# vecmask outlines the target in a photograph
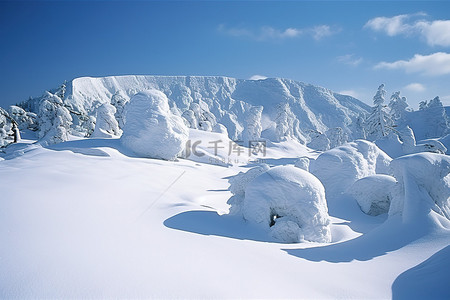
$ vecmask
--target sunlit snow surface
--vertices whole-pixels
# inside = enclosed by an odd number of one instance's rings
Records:
[[[411,289],[421,286],[421,291],[440,286],[436,297],[449,298],[448,246],[450,242],[449,221],[431,210],[421,215],[416,222],[404,222],[400,216],[368,216],[361,211],[355,200],[342,195],[327,195],[328,209],[332,221],[331,230],[332,240],[330,244],[311,243],[283,244],[276,241],[258,227],[244,221],[241,217],[227,215],[230,196],[228,178],[255,165],[245,157],[241,160],[226,167],[212,164],[209,158],[214,157],[213,149],[208,148],[208,139],[216,141],[221,134],[191,130],[190,139],[203,139],[198,151],[206,154],[198,159],[194,156],[176,161],[137,158],[122,147],[118,139],[84,139],[71,141],[44,148],[26,142],[8,147],[0,159],[0,298],[274,298],[384,298],[417,296]],[[271,145],[264,160],[269,166],[293,164],[302,156],[316,158],[319,154],[291,141]],[[218,156],[227,158],[228,154],[226,148],[218,150]]]

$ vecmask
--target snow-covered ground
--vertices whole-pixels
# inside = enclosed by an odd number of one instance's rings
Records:
[[[290,139],[281,143],[269,142],[266,156],[233,153],[231,163],[223,163],[230,142],[224,134],[190,129],[190,141],[201,141],[196,151],[206,155],[199,157],[192,153],[187,159],[172,161],[138,158],[117,139],[74,139],[44,148],[28,140],[9,146],[0,157],[0,298],[209,298],[326,298],[375,299],[395,297],[408,299],[420,295],[433,295],[439,298],[448,298],[450,226],[448,220],[431,209],[417,210],[416,220],[406,222],[400,214],[370,216],[363,213],[356,200],[346,193],[327,194],[328,212],[331,222],[331,243],[280,243],[255,224],[246,221],[238,214],[230,215],[227,201],[233,196],[229,189],[229,179],[240,172],[245,172],[258,163],[251,160],[258,158],[270,166],[294,165],[299,157],[310,157],[312,162],[320,154]],[[328,172],[326,178],[332,188],[336,189],[343,173],[336,172],[336,181]],[[224,140],[216,156],[209,141]],[[342,153],[354,153],[356,144],[341,148]],[[403,157],[398,164],[398,173],[407,172]],[[411,211],[414,203],[399,194],[406,207]],[[405,189],[415,183],[411,175],[402,185]],[[323,157],[332,161],[336,151]],[[365,164],[352,162],[356,170]],[[411,161],[418,164],[423,160],[413,157]],[[444,183],[450,178],[442,171]],[[421,194],[425,187],[417,187]],[[362,178],[354,175],[353,181]]]

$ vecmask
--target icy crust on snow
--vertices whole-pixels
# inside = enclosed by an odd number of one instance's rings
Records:
[[[367,214],[375,216],[384,213],[388,213],[392,196],[396,183],[395,178],[391,176],[378,174],[379,175],[373,175],[362,178],[355,182],[347,191],[358,203],[362,211]]]
[[[392,171],[399,184],[398,189],[391,202],[389,215],[401,214],[405,222],[414,222],[415,216],[427,213],[430,209],[450,220],[450,156],[431,153],[421,153],[404,156],[393,160],[391,164]]]
[[[157,158],[169,160],[175,159],[184,149],[189,136],[189,131],[181,117],[172,114],[169,107],[167,98],[164,93],[157,90],[147,90],[134,95],[126,107],[125,114],[125,124],[122,137],[120,139],[123,146],[131,150],[136,154],[141,157]]]
[[[302,140],[305,131],[311,129],[324,132],[329,128],[341,127],[345,133],[352,137],[353,125],[360,113],[366,113],[370,107],[354,98],[340,96],[327,89],[306,84],[287,79],[273,78],[262,80],[243,80],[225,77],[181,76],[115,76],[101,78],[83,77],[75,79],[68,85],[67,94],[67,100],[72,106],[89,113],[96,109],[95,103],[110,103],[115,95],[120,94],[125,102],[138,92],[143,90],[154,89],[162,91],[169,99],[169,104],[172,109],[180,111],[195,129],[204,121],[205,117],[209,119],[213,116],[213,122],[206,120],[210,123],[219,122],[227,127],[230,139],[247,138],[242,136],[246,126],[246,118],[254,107],[263,107],[263,115],[274,122],[279,112],[277,108],[278,104],[288,105],[299,122],[292,122],[301,126],[299,132],[291,128],[290,132],[298,138]],[[195,112],[191,107],[193,103],[200,113],[194,118]],[[245,132],[253,131],[260,125],[256,125]],[[207,122],[203,125],[208,126]]]
[[[324,188],[320,181],[314,176],[308,172],[292,166],[277,166],[263,173],[251,181],[247,186],[245,190],[245,196],[243,206],[243,215],[245,219],[258,224],[267,229],[272,236],[277,239],[288,243],[298,242],[303,240],[326,243],[331,241],[330,220],[326,201]]]
[[[311,161],[309,170],[313,174],[322,182],[325,187],[328,197],[331,195],[335,196],[345,191],[357,180],[371,175],[380,174],[390,174],[389,166],[392,159],[385,153],[377,147],[374,143],[364,140],[358,140],[345,144],[341,146],[324,152],[315,159]]]

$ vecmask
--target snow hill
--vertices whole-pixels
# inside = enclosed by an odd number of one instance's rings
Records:
[[[263,130],[262,136],[273,140],[277,139],[275,128],[277,120],[282,110],[288,108],[293,114],[291,120],[287,120],[291,127],[299,126],[298,132],[292,128],[285,129],[292,136],[304,142],[309,142],[309,132],[314,131],[324,132],[331,128],[340,127],[351,138],[358,138],[354,134],[354,128],[357,117],[362,113],[367,113],[370,107],[353,97],[338,94],[324,88],[287,79],[273,78],[262,80],[245,80],[226,77],[182,76],[128,76],[115,76],[98,78],[88,77],[76,78],[68,83],[65,95],[65,101],[76,111],[95,116],[95,110],[103,103],[116,103],[118,99],[125,103],[138,92],[150,89],[156,89],[162,91],[169,99],[169,106],[181,115],[188,110],[198,110],[202,113],[212,114],[214,121],[225,125],[232,140],[242,139],[242,132],[246,126],[245,121],[252,107],[257,106],[263,106],[262,116]],[[40,98],[35,98],[21,105],[32,112],[38,112]],[[285,104],[281,109],[280,104]]]

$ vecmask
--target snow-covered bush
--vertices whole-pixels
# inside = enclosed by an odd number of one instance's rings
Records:
[[[243,206],[243,214],[245,219],[255,223],[267,229],[273,237],[284,242],[298,242],[304,240],[316,242],[331,242],[330,222],[324,188],[321,182],[314,176],[308,172],[292,166],[277,166],[263,173],[251,181],[247,186],[245,190],[245,196]]]
[[[152,89],[152,90],[143,91],[133,96],[130,101],[125,110],[125,125],[121,139],[121,143],[136,154],[142,157],[157,158],[169,160],[175,159],[183,150],[188,139],[189,131],[182,118],[171,113],[166,95],[160,91]]]
[[[72,118],[68,109],[64,107],[63,102],[58,96],[50,93],[51,92],[46,92],[43,97],[40,103],[39,108],[39,139],[48,144],[53,144],[69,140],[69,132],[72,122]]]
[[[245,194],[245,190],[249,183],[257,177],[268,170],[269,170],[269,166],[266,164],[261,164],[257,166],[250,169],[246,172],[241,172],[234,176],[229,179],[228,181],[230,185],[229,189],[234,196],[229,199],[227,203],[231,205],[230,210],[230,214],[235,214],[241,212],[242,205]]]
[[[427,214],[430,209],[450,220],[450,157],[446,155],[431,153],[419,153],[400,157],[392,161],[391,166],[393,174],[399,184],[398,188],[391,201],[391,205],[389,211],[389,215],[402,214],[404,222],[414,222],[416,218],[422,214]]]
[[[387,175],[376,174],[378,175],[373,175],[362,178],[353,183],[353,184],[347,191],[357,202],[364,213],[374,216],[385,213],[388,213],[393,192],[396,182],[394,177]]]
[[[306,171],[309,171],[310,159],[307,157],[301,157],[296,161],[294,166],[298,168],[302,169]]]
[[[374,143],[363,140],[357,140],[325,152],[318,156],[317,159],[311,162],[309,170],[313,174],[322,182],[325,187],[328,196],[332,195],[334,196],[345,191],[357,180],[370,175],[379,174],[390,174],[389,166],[391,159],[388,155],[378,148]]]
[[[92,135],[94,137],[107,137],[120,136],[121,132],[117,121],[115,118],[116,108],[112,105],[108,103],[103,103],[97,110],[96,124],[94,131]]]

